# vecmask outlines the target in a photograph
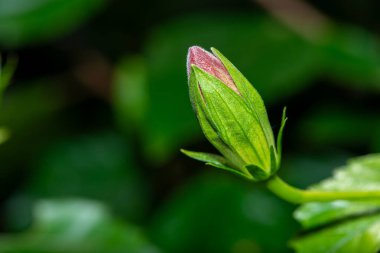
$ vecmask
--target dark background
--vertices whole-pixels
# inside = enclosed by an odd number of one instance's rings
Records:
[[[253,84],[263,97],[274,132],[278,131],[283,107],[287,106],[289,120],[285,130],[283,144],[283,165],[279,173],[291,183],[300,187],[305,187],[331,175],[331,170],[344,164],[348,158],[380,151],[380,56],[378,35],[380,31],[379,2],[375,1],[213,1],[203,1],[41,0],[0,0],[0,46],[5,74],[14,59],[18,61],[11,83],[3,95],[0,116],[1,127],[10,133],[10,137],[0,147],[0,252],[174,252],[229,252],[233,253],[268,252],[288,252],[287,242],[302,232],[291,216],[295,207],[276,198],[261,187],[192,160],[179,153],[180,148],[215,152],[202,136],[189,102],[185,64],[188,46],[198,45],[207,49],[213,46],[230,59]]]

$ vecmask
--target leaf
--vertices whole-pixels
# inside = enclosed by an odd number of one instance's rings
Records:
[[[338,252],[357,252],[360,246],[360,252],[376,253],[380,248],[380,218],[377,213],[380,209],[380,200],[376,199],[367,201],[337,201],[322,203],[308,203],[303,205],[295,212],[294,216],[302,225],[306,229],[314,228],[331,224],[326,228],[322,228],[311,234],[300,238],[293,242],[293,246],[300,252],[329,252],[333,253]],[[380,154],[373,154],[350,160],[347,165],[336,170],[332,178],[326,179],[310,188],[323,191],[350,191],[373,190],[380,190]],[[326,248],[322,244],[322,240],[327,240],[325,244]]]
[[[2,94],[9,84],[14,73],[16,69],[17,61],[18,60],[14,57],[10,57],[6,63],[5,66],[1,66],[1,55],[0,58],[0,96],[2,96]]]
[[[130,145],[118,134],[106,132],[92,135],[84,136],[59,142],[49,148],[38,162],[36,166],[37,168],[31,180],[29,190],[33,196],[45,198],[73,196],[98,200],[108,204],[119,214],[131,220],[138,220],[143,217],[146,206],[147,193],[147,188],[139,171],[134,162]]]
[[[104,4],[105,0],[11,0],[0,0],[0,44],[7,47],[12,48],[47,40],[60,36],[70,31],[84,21]]]
[[[112,92],[113,96],[112,100],[117,121],[124,131],[130,132],[141,126],[145,116],[148,101],[147,80],[146,66],[142,57],[130,57],[122,60],[117,66],[112,86]]]
[[[102,253],[106,252],[113,253],[131,252],[136,253],[158,253],[159,251],[156,247],[149,243],[140,229],[115,219],[104,205],[98,202],[80,199],[67,199],[63,200],[43,200],[36,203],[34,209],[34,217],[33,226],[26,231],[18,234],[1,235],[0,240],[0,251],[4,253],[19,253],[23,252],[34,253],[57,253],[61,252],[84,253]]]
[[[380,215],[375,215],[373,216],[365,217],[334,226],[312,234],[292,243],[292,247],[294,247],[298,253],[358,253],[356,252],[365,253],[376,253],[380,248]]]
[[[3,142],[7,141],[10,136],[10,132],[6,129],[4,128],[0,128],[0,144],[5,143]]]
[[[379,91],[380,87],[379,83],[380,79],[380,41],[375,35],[358,27],[350,26],[344,26],[340,25],[335,28],[326,39],[326,40],[321,46],[322,51],[325,63],[325,69],[328,74],[334,78],[344,81],[345,84],[353,86],[359,89],[366,89]]]
[[[377,110],[374,107],[373,111],[366,108],[351,107],[343,102],[340,105],[335,103],[326,104],[308,112],[306,117],[304,117],[298,125],[297,130],[303,141],[307,141],[308,143],[322,147],[331,146],[353,147],[353,148],[364,145],[367,145],[375,140],[376,136],[375,135],[377,130],[380,129],[380,121]]]
[[[207,173],[192,179],[178,191],[160,207],[154,216],[150,234],[154,243],[158,245],[166,253],[183,253],[206,252],[229,253],[260,252],[264,253],[287,252],[286,243],[296,230],[296,224],[291,217],[292,206],[264,190],[257,188],[250,183],[245,184],[241,179],[218,173]]]

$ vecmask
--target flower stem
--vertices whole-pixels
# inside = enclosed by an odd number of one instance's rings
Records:
[[[281,179],[277,176],[273,176],[272,178],[267,181],[267,188],[279,197],[289,202],[296,204],[311,202],[325,202],[337,200],[359,200],[380,199],[380,191],[373,190],[371,191],[326,191],[308,190],[304,190],[296,188],[288,184]]]

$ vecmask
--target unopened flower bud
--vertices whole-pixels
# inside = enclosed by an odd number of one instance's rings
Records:
[[[204,161],[213,166],[233,172],[251,180],[260,181],[268,178],[276,172],[279,166],[281,157],[281,139],[283,127],[286,120],[284,115],[279,134],[278,145],[276,149],[273,134],[262,98],[249,82],[237,69],[231,62],[215,49],[212,49],[213,54],[197,46],[193,46],[188,50],[187,67],[190,97],[194,109],[202,129],[206,137],[218,150],[224,156],[182,150],[185,154],[198,160]]]

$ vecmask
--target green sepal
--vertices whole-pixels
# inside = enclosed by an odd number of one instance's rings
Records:
[[[188,151],[188,150],[181,149],[180,151],[187,156],[196,160],[204,162],[208,165],[224,170],[228,171],[245,178],[251,180],[253,179],[251,175],[247,173],[244,173],[237,169],[233,168],[229,165],[227,160],[223,157],[219,155],[201,152]]]
[[[217,78],[197,67],[193,65],[192,69],[199,84],[206,107],[206,117],[213,123],[218,134],[234,152],[234,154],[243,160],[245,164],[257,164],[269,174],[270,168],[270,161],[269,146],[262,128],[259,121],[252,111],[240,96]],[[232,158],[226,157],[230,160]]]
[[[217,131],[215,124],[207,119],[206,115],[207,111],[206,105],[201,93],[198,83],[196,79],[194,71],[191,71],[189,79],[189,85],[190,97],[193,108],[196,113],[197,118],[204,134],[209,141],[226,157],[237,167],[242,167],[244,164],[242,160],[238,157],[234,155],[235,150],[233,150],[222,140]]]
[[[270,152],[271,168],[271,175],[274,175],[277,171],[279,168],[279,164],[277,159],[278,159],[276,155],[276,150],[275,152],[274,146],[271,146],[270,148]]]
[[[282,153],[282,142],[283,132],[286,122],[288,118],[286,116],[286,107],[284,107],[282,116],[281,125],[281,126],[278,133],[277,138],[277,168],[279,168],[281,163]]]
[[[215,48],[211,48],[211,50],[219,59],[223,64],[229,73],[233,80],[242,97],[247,105],[252,110],[259,121],[261,127],[265,134],[265,136],[269,145],[275,145],[274,140],[273,132],[271,127],[263,100],[260,95],[254,87],[236,67],[221,53]]]
[[[245,167],[251,176],[252,175],[254,181],[262,181],[268,178],[269,178],[270,174],[266,173],[263,169],[258,166],[252,164],[245,166]]]

